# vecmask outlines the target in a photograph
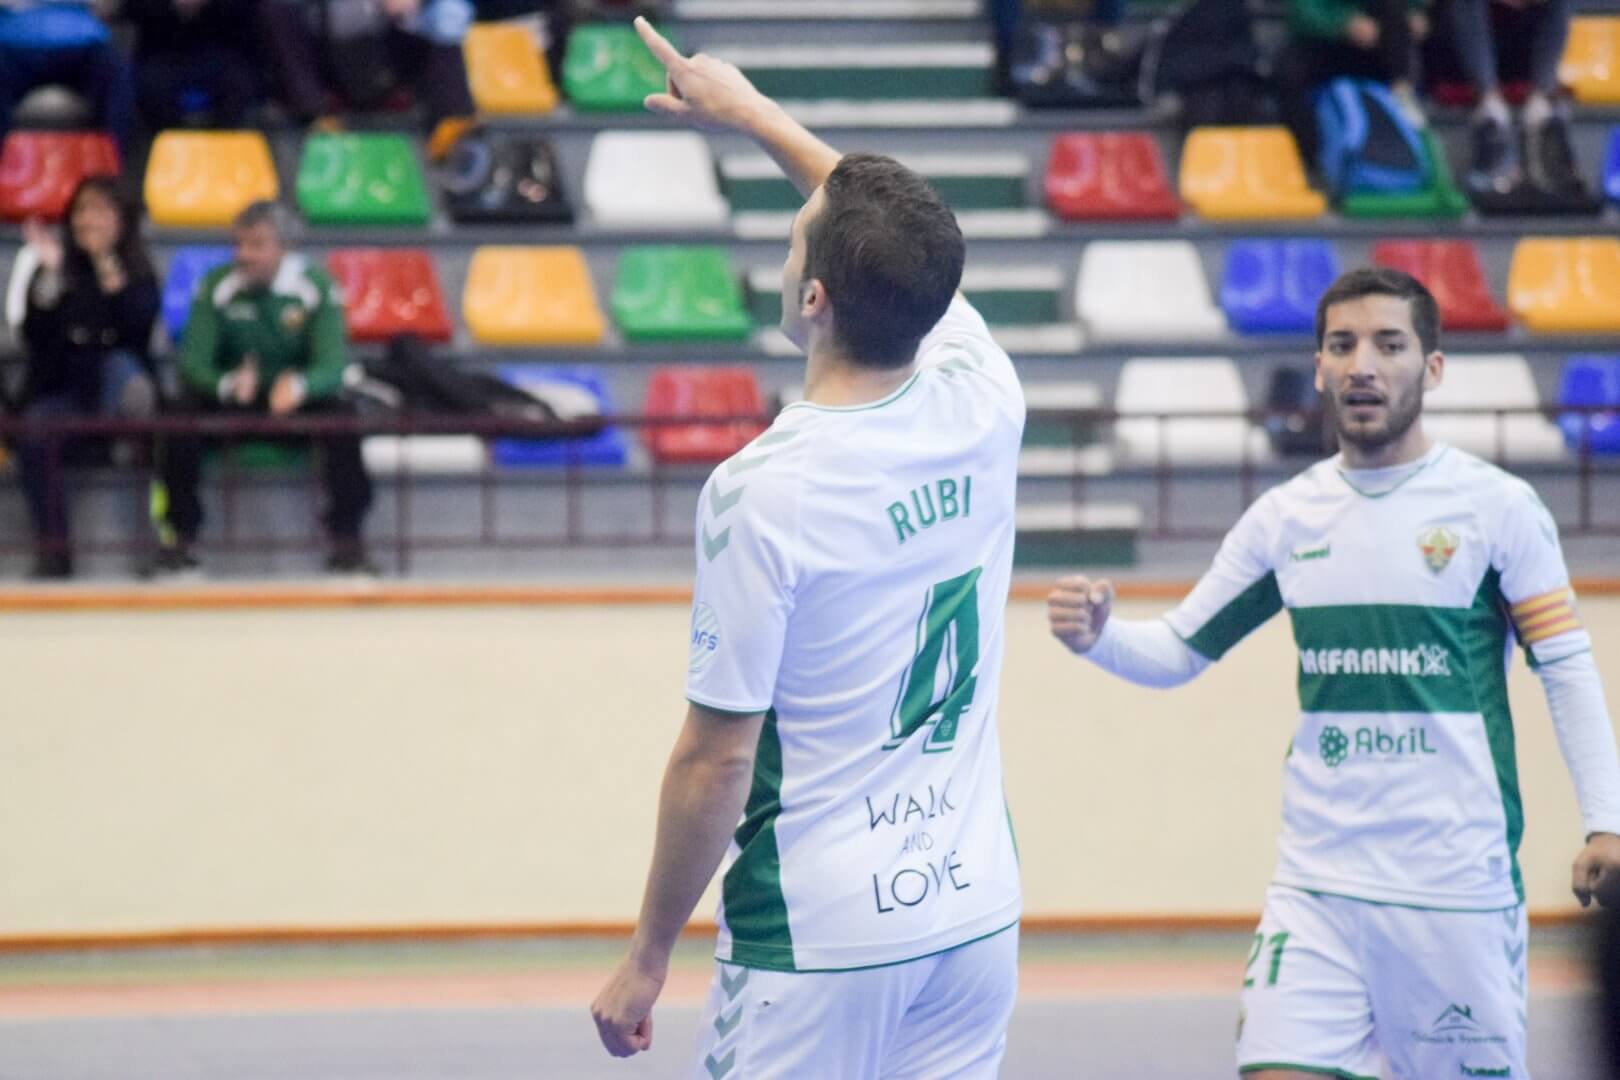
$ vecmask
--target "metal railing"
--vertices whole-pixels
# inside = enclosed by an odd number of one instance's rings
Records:
[[[392,498],[392,522],[369,533],[374,548],[389,552],[399,573],[408,573],[414,552],[430,551],[687,546],[693,539],[691,515],[671,527],[669,510],[677,501],[690,509],[711,464],[664,464],[638,452],[624,469],[588,464],[578,441],[610,425],[629,435],[666,427],[764,425],[772,418],[755,415],[691,418],[620,415],[575,422],[541,422],[497,417],[391,415],[358,417],[166,416],[146,420],[0,417],[0,440],[43,440],[54,494],[64,498],[64,449],[72,440],[123,440],[144,450],[141,467],[91,470],[72,490],[128,488],[130,535],[73,542],[78,553],[144,553],[156,548],[156,532],[150,512],[149,464],[165,436],[197,435],[226,447],[258,440],[317,440],[324,436],[470,436],[482,439],[549,439],[560,449],[561,465],[542,467],[498,466],[486,452],[477,471],[445,474],[413,468],[408,454],[400,453],[392,473],[374,477],[378,496]],[[1039,478],[1058,486],[1076,506],[1108,499],[1099,488],[1123,486],[1125,497],[1144,509],[1142,539],[1188,540],[1220,537],[1235,519],[1230,514],[1190,523],[1176,491],[1193,480],[1235,483],[1238,504],[1245,507],[1267,487],[1305,468],[1313,458],[1257,452],[1265,422],[1310,419],[1307,413],[1261,410],[1122,414],[1100,408],[1045,413],[1052,429],[1067,429],[1074,447],[1113,447],[1120,423],[1156,425],[1154,453],[1121,457],[1108,467]],[[1620,536],[1620,459],[1593,453],[1590,422],[1576,449],[1555,459],[1517,460],[1510,422],[1517,417],[1613,416],[1613,409],[1428,410],[1425,416],[1493,419],[1495,461],[1508,469],[1575,485],[1558,525],[1567,536]],[[224,509],[218,526],[202,537],[204,549],[258,553],[321,549],[313,511],[310,531],[298,536],[244,533],[239,512],[244,497],[258,488],[288,488],[288,472],[244,469],[227,453],[214,477]],[[544,530],[503,528],[499,507],[510,490],[557,489],[561,501],[559,526]],[[1210,421],[1231,421],[1235,452],[1211,463],[1179,458],[1174,446],[1177,426]],[[471,528],[444,532],[442,522],[417,512],[424,489],[448,486],[477,491]],[[633,491],[646,503],[641,528],[616,528],[586,505],[590,495],[610,490]],[[0,537],[0,552],[32,551],[35,542],[25,527]],[[312,468],[296,482],[308,491],[312,508],[319,500],[317,476]]]

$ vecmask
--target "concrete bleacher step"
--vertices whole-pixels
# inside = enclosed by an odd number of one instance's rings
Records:
[[[1104,445],[1083,446],[1026,446],[1020,451],[1018,473],[1021,478],[1061,478],[1079,476],[1100,477],[1114,472],[1115,456],[1112,448]]]
[[[1079,446],[1089,447],[1099,442],[1102,436],[1102,426],[1093,414],[1104,405],[1102,390],[1094,382],[1066,381],[1025,383],[1026,419],[1023,444],[1026,451],[1050,448],[1069,450]],[[1047,458],[1035,458],[1032,462],[1046,462]]]
[[[1031,160],[1026,154],[1007,151],[986,153],[946,153],[897,154],[895,159],[926,178],[954,210],[1017,209],[1026,206]],[[734,211],[797,211],[804,200],[771,158],[761,153],[726,154],[719,163],[727,197]]]
[[[931,19],[936,20],[973,20],[981,15],[981,0],[676,0],[673,12],[676,18],[686,21],[729,20],[790,20],[817,21],[850,20],[875,21]]]
[[[1033,208],[1019,209],[961,210],[956,213],[958,224],[967,239],[1005,240],[1016,239],[1038,239],[1046,236],[1051,228],[1051,222],[1044,210]],[[787,241],[796,211],[778,211],[749,211],[735,214],[732,219],[733,230],[739,239]]]
[[[1017,538],[1014,559],[1015,566],[1056,568],[1103,565],[1134,565],[1137,561],[1137,539],[1143,525],[1143,516],[1139,507],[1132,503],[1094,502],[1081,503],[1064,502],[1020,505],[1016,513]]]

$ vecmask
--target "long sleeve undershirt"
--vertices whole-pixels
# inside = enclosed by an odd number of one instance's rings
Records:
[[[1535,670],[1541,679],[1559,746],[1573,781],[1587,834],[1602,832],[1620,835],[1620,757],[1598,669],[1590,652],[1585,652],[1541,665]]]
[[[1188,646],[1164,620],[1125,620],[1111,618],[1105,623],[1096,643],[1083,656],[1105,670],[1138,685],[1161,689],[1179,686],[1199,675],[1210,665],[1210,661]]]

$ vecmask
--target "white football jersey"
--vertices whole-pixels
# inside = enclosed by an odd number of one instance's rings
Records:
[[[1462,451],[1438,443],[1417,465],[1348,473],[1335,457],[1262,495],[1229,533],[1207,575],[1167,621],[1194,650],[1213,660],[1283,607],[1288,608],[1296,641],[1301,720],[1285,761],[1283,828],[1275,884],[1365,900],[1461,910],[1509,908],[1524,899],[1516,855],[1524,824],[1505,674],[1516,636],[1533,665],[1555,661],[1591,648],[1580,622],[1553,519],[1527,483]]]
[[[740,713],[767,712],[745,815],[727,857],[719,907],[718,959],[755,967],[791,971],[847,969],[912,960],[1005,929],[1017,921],[1021,905],[1015,847],[1004,795],[996,720],[1015,530],[1015,490],[1025,408],[1014,369],[975,310],[959,297],[917,350],[917,373],[886,398],[860,407],[788,406],[766,433],[713,471],[700,496],[688,697],[699,705]]]

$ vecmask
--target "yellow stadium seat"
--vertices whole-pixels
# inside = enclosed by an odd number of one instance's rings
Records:
[[[476,342],[493,345],[594,345],[601,342],[606,326],[582,251],[573,247],[516,247],[486,246],[475,250],[463,295],[463,318]]]
[[[238,212],[254,201],[277,198],[279,189],[276,172],[265,136],[255,131],[228,131],[214,132],[168,131],[159,135],[153,145],[144,181],[144,194],[152,220],[158,225],[188,227],[216,227],[228,225]]]
[[[1560,67],[1560,78],[1570,89],[1576,100],[1585,104],[1620,104],[1620,16],[1588,16],[1571,19],[1570,33]]]
[[[1309,188],[1300,156],[1290,133],[1283,127],[1257,127],[1249,128],[1194,128],[1183,147],[1179,185],[1182,198],[1205,218],[1237,220],[1310,218],[1322,214],[1326,208],[1325,196]]]
[[[475,24],[468,30],[463,48],[470,89],[479,112],[486,114],[532,114],[549,112],[557,106],[558,95],[533,33],[524,26],[496,24]]]
[[[1525,238],[1518,243],[1513,254],[1508,286],[1509,305],[1517,317],[1533,332],[1602,334],[1620,332],[1620,239],[1589,237],[1568,238]]]

